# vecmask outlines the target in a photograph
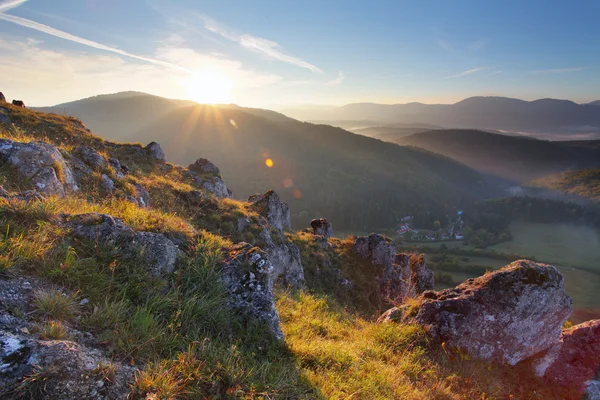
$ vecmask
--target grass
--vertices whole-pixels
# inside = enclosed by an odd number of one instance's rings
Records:
[[[33,302],[36,314],[44,318],[49,319],[68,321],[73,320],[79,312],[79,307],[75,299],[70,295],[58,289],[46,289],[42,290],[38,290],[34,295]]]
[[[65,340],[70,339],[70,335],[66,326],[60,321],[48,321],[44,326],[43,324],[40,334],[40,339],[45,340]]]

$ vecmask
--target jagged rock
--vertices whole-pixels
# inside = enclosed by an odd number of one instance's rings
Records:
[[[72,171],[66,163],[60,152],[53,146],[46,143],[38,142],[23,143],[14,141],[7,139],[0,139],[0,164],[7,163],[12,166],[19,175],[30,181],[35,190],[43,194],[56,195],[63,197],[66,193],[78,191],[79,189],[73,177]]]
[[[106,192],[110,193],[114,190],[115,186],[114,182],[105,174],[101,174],[101,181],[100,185],[102,189]]]
[[[354,251],[363,259],[368,259],[372,264],[381,266],[384,268],[384,272],[391,269],[394,263],[397,249],[396,245],[394,241],[382,235],[373,233],[366,237],[356,237],[353,247]]]
[[[147,190],[141,185],[137,184],[138,185],[135,185],[137,197],[136,195],[136,201],[138,205],[139,206],[144,208],[149,207],[150,207],[151,203],[150,195],[149,194]]]
[[[6,102],[6,99],[3,93],[1,91],[0,93],[0,102]]]
[[[248,202],[251,203],[251,208],[258,212],[262,216],[266,218],[270,225],[281,231],[287,230],[291,229],[290,212],[288,205],[280,200],[278,195],[275,191],[271,190],[263,194],[256,194],[249,197]]]
[[[178,252],[177,248],[171,240],[167,239],[164,235],[150,232],[138,232],[134,237],[130,245],[133,251],[140,251],[142,256],[150,266],[154,275],[159,275],[163,272],[173,272],[176,263]]]
[[[600,320],[591,320],[564,330],[558,343],[542,358],[536,364],[536,374],[558,383],[564,387],[573,388],[583,394],[588,381],[594,379],[599,371],[600,361]]]
[[[214,164],[208,160],[203,158],[198,158],[194,163],[189,165],[188,168],[189,170],[203,174],[206,173],[219,174],[220,172],[218,167]]]
[[[222,278],[230,297],[231,307],[247,317],[256,319],[265,323],[277,339],[283,339],[283,334],[280,327],[279,315],[275,306],[275,301],[273,293],[273,282],[272,277],[273,267],[266,253],[259,248],[244,242],[241,242],[229,248],[222,263]]]
[[[84,214],[80,214],[67,217],[67,225],[71,230],[71,234],[76,237],[83,239],[108,243],[119,243],[132,240],[135,236],[135,232],[131,228],[124,224],[121,220],[110,215],[97,213],[88,213]]]
[[[323,236],[326,238],[330,238],[332,234],[332,225],[324,218],[320,218],[318,219],[313,219],[311,222],[311,226],[315,235]]]
[[[165,154],[164,153],[161,147],[158,143],[154,142],[150,142],[145,148],[152,158],[157,161],[162,162],[166,162]]]
[[[86,146],[80,146],[74,150],[73,154],[80,158],[85,164],[94,170],[98,171],[107,168],[107,162],[104,157],[91,148]]]
[[[572,299],[565,293],[563,276],[555,267],[526,260],[518,260],[499,270],[474,279],[470,279],[455,288],[438,292],[428,291],[423,293],[421,298],[422,302],[414,320],[425,327],[432,337],[450,347],[459,348],[474,357],[512,365],[550,348],[559,340],[562,325],[572,310]]]
[[[12,100],[12,104],[18,107],[26,108],[25,103],[21,100]]]
[[[586,390],[582,399],[583,400],[600,400],[600,380],[592,380],[587,383],[587,385]]]
[[[196,181],[199,187],[200,188],[205,190],[213,194],[217,197],[222,198],[229,198],[231,197],[230,193],[225,184],[223,180],[216,176],[206,179],[202,179]]]
[[[301,256],[299,248],[288,240],[283,233],[279,231],[275,231],[273,236],[270,227],[264,226],[259,236],[265,244],[260,246],[268,255],[270,261],[273,266],[273,279],[282,278],[284,284],[295,288],[300,289],[304,287],[304,269],[302,263]],[[275,235],[276,241],[273,238]]]
[[[434,274],[432,270],[427,267],[426,258],[424,254],[418,255],[420,256],[412,255],[409,259],[409,265],[411,277],[410,279],[413,285],[416,294],[420,294],[425,291],[434,289]]]
[[[90,175],[93,171],[81,160],[77,157],[71,156],[69,160],[69,163],[77,179],[81,180],[83,178]]]
[[[115,172],[115,176],[119,179],[122,179],[128,172],[128,168],[122,165],[121,164],[119,160],[115,158],[109,158],[108,160],[108,164],[112,167]]]

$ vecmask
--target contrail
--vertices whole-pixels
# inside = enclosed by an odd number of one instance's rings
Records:
[[[190,73],[191,71],[178,65],[168,62],[147,57],[136,55],[117,48],[112,47],[74,35],[31,20],[3,13],[3,11],[14,8],[28,0],[9,0],[8,2],[0,3],[0,20],[4,20],[25,27],[35,30],[57,37],[98,49],[110,52],[131,58],[174,69]]]

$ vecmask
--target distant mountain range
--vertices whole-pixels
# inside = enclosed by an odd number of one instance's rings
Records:
[[[503,130],[517,132],[526,132],[531,134],[570,135],[575,138],[600,138],[600,100],[586,104],[578,104],[567,100],[545,99],[529,101],[503,97],[472,97],[453,104],[424,104],[420,103],[392,104],[356,103],[338,107],[309,107],[293,108],[282,110],[284,114],[302,120],[342,121],[347,120],[366,120],[374,122],[371,126],[403,123],[414,126],[418,124],[429,124],[452,128],[462,128],[492,130]]]
[[[595,141],[583,142],[555,141],[539,140],[527,137],[516,137],[474,130],[435,130],[407,136],[394,136],[393,142],[404,145],[416,146],[443,155],[465,164],[478,171],[518,183],[534,180],[548,175],[566,171],[600,166],[600,148],[594,148]]]
[[[227,105],[211,106],[172,100],[144,94],[128,92],[91,98],[41,109],[47,111],[70,114],[79,118],[94,132],[110,139],[147,143],[154,140],[160,143],[170,161],[186,165],[201,157],[209,159],[219,166],[226,182],[237,198],[274,188],[290,204],[294,223],[299,227],[306,226],[311,218],[325,216],[339,229],[368,230],[393,227],[401,216],[412,215],[422,219],[425,225],[429,219],[439,219],[474,200],[493,193],[481,175],[464,164],[422,149],[405,147],[352,133],[332,126],[300,122],[273,111]],[[272,159],[272,166],[266,166],[266,159]]]

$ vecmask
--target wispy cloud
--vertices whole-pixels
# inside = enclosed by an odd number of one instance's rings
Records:
[[[24,18],[6,14],[3,12],[22,4],[27,0],[10,0],[0,4],[0,19],[50,35],[97,49],[114,53],[123,56],[182,71],[189,72],[190,71],[178,65],[158,59],[136,55],[123,50],[83,38],[34,21]]]
[[[312,64],[299,58],[286,54],[282,47],[278,43],[274,41],[249,34],[239,34],[219,23],[213,19],[205,15],[199,15],[204,22],[206,29],[231,41],[239,43],[240,45],[249,50],[278,61],[294,65],[299,67],[304,68],[316,73],[323,73],[323,70]]]
[[[338,73],[338,77],[325,83],[328,86],[335,86],[340,84],[344,81],[345,77],[345,75],[343,71],[339,71]]]
[[[575,67],[571,68],[567,68],[549,69],[537,70],[529,71],[530,74],[557,74],[582,71],[589,69],[588,67]]]
[[[5,12],[13,8],[15,8],[26,2],[28,0],[7,0],[0,2],[0,13]]]
[[[456,78],[465,76],[480,72],[481,71],[487,70],[493,68],[488,66],[482,66],[484,67],[479,67],[467,70],[464,71],[454,75],[449,76],[444,79],[447,79]]]

